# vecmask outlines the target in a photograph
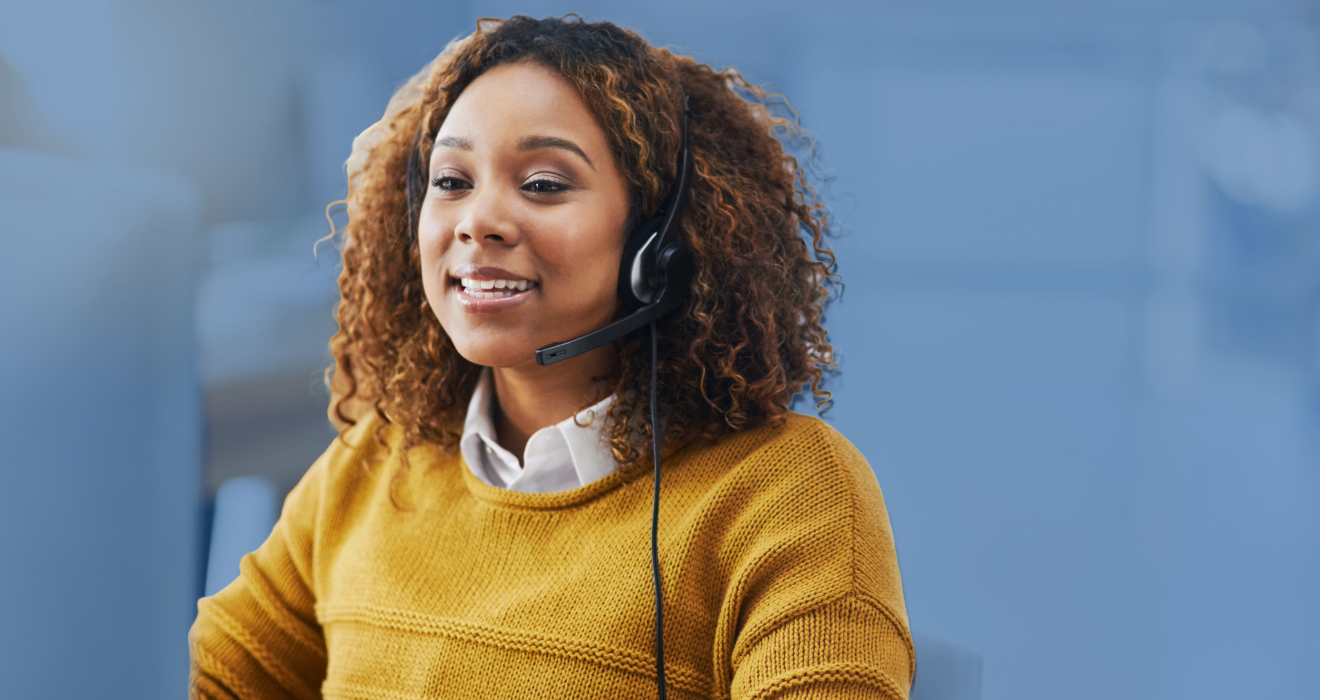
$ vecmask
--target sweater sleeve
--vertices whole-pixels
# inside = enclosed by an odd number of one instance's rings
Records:
[[[911,658],[904,625],[880,603],[863,595],[851,594],[783,621],[753,644],[741,657],[736,667],[731,696],[736,700],[804,700],[808,699],[905,700],[908,696]]]
[[[188,637],[191,655],[190,699],[229,699],[320,698],[320,686],[325,676],[327,660],[324,637],[314,611],[315,599],[312,582],[313,536],[329,450],[309,470],[290,493],[270,536],[256,551],[242,557],[239,577],[217,594],[199,601],[198,615]]]
[[[881,491],[870,466],[852,444],[822,423],[815,422],[800,444],[810,445],[810,456],[789,460],[800,479],[787,480],[774,499],[758,529],[761,534],[744,583],[738,637],[731,655],[731,700],[784,700],[827,699],[906,700],[916,669],[892,532]]]

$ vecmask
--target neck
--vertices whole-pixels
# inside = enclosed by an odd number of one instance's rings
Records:
[[[612,375],[617,369],[617,357],[611,344],[548,367],[534,364],[503,368],[492,368],[496,401],[494,420],[498,444],[520,459],[530,436],[540,429],[559,423],[603,397],[597,396],[593,378]]]

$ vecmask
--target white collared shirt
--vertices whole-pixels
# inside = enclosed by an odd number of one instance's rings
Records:
[[[484,368],[469,404],[460,445],[462,456],[475,476],[490,486],[528,493],[554,493],[584,486],[613,472],[616,464],[603,432],[611,396],[554,425],[538,430],[530,436],[525,448],[522,463],[496,441],[492,414],[494,391],[491,369]]]

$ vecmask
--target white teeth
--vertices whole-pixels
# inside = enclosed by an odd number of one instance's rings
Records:
[[[481,299],[496,298],[503,298],[511,296],[515,293],[525,291],[536,286],[534,282],[527,280],[475,280],[471,278],[463,277],[459,281],[467,293],[472,297]],[[506,290],[510,291],[484,291],[487,290]]]

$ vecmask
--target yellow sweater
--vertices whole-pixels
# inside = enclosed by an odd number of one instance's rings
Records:
[[[554,494],[529,494],[493,488],[479,481],[460,460],[427,446],[410,451],[411,477],[395,490],[403,510],[389,497],[401,431],[390,425],[386,448],[371,437],[376,420],[359,424],[321,456],[289,495],[270,539],[242,560],[240,578],[213,597],[202,599],[190,637],[192,698],[348,698],[378,700],[425,698],[655,698],[653,596],[650,562],[651,479],[648,472],[615,473],[581,488]],[[889,522],[879,487],[866,461],[848,441],[819,419],[793,414],[784,428],[743,431],[712,445],[689,445],[663,463],[659,541],[665,608],[665,655],[670,698],[907,698],[915,663]]]

